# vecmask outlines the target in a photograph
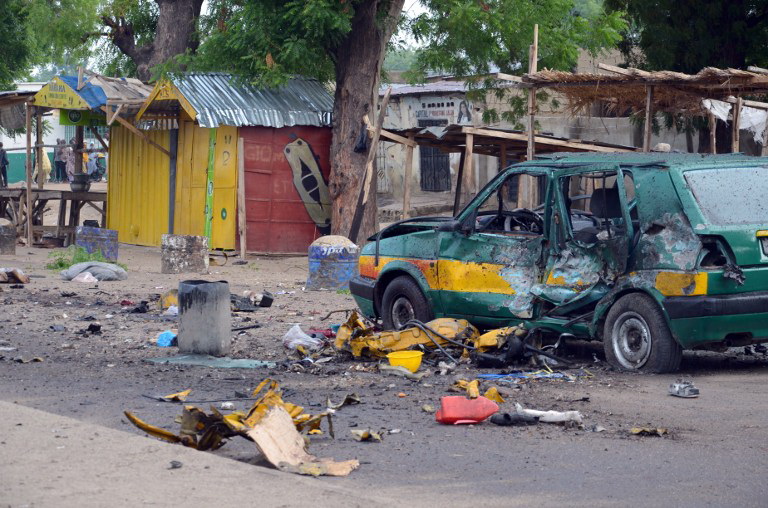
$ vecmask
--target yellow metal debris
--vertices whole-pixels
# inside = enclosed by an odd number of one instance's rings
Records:
[[[163,400],[170,402],[185,402],[192,390],[188,389],[183,391],[171,394],[161,397]]]
[[[500,394],[497,387],[493,386],[488,389],[484,394],[485,397],[499,404],[505,403],[505,400]]]

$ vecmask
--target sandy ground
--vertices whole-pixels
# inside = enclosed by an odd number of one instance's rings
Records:
[[[15,257],[0,256],[0,266],[18,266],[34,277],[22,290],[0,284],[0,347],[14,349],[0,352],[0,399],[141,436],[122,414],[129,409],[145,420],[176,431],[181,405],[143,398],[192,388],[191,401],[232,400],[237,392],[248,392],[265,377],[277,378],[286,391],[284,399],[320,411],[327,397],[336,401],[355,391],[363,404],[342,408],[335,417],[336,438],[313,436],[310,451],[318,456],[361,460],[361,467],[347,478],[325,478],[317,481],[375,495],[394,504],[463,506],[470,503],[497,506],[613,506],[641,504],[648,506],[764,506],[768,487],[765,482],[766,452],[768,360],[762,355],[687,353],[679,375],[636,375],[613,371],[605,365],[599,345],[578,345],[565,352],[594,375],[571,382],[545,380],[514,385],[498,383],[508,399],[501,409],[510,410],[516,402],[536,409],[579,410],[585,415],[584,429],[542,424],[531,428],[500,427],[487,423],[469,426],[441,426],[421,406],[438,406],[456,375],[471,379],[481,371],[465,364],[451,376],[430,375],[418,383],[377,373],[372,364],[341,358],[311,368],[287,367],[281,338],[294,322],[306,329],[338,323],[340,319],[320,320],[330,310],[354,308],[351,296],[330,291],[304,292],[308,261],[303,257],[249,258],[248,265],[215,267],[206,275],[160,275],[159,250],[121,245],[120,260],[129,267],[129,280],[91,285],[60,281],[57,273],[43,268],[50,250],[19,248]],[[233,356],[279,362],[273,369],[217,369],[149,364],[145,359],[174,355],[176,348],[159,348],[152,343],[158,333],[176,325],[155,308],[159,294],[186,279],[229,280],[232,292],[267,289],[276,295],[273,307],[233,315],[233,327],[259,323],[262,327],[233,334]],[[238,438],[213,454],[263,468],[252,444]],[[668,397],[667,386],[679,376],[693,379],[703,394],[697,400]],[[389,430],[380,444],[355,442],[349,429]],[[671,431],[666,437],[630,437],[629,428],[640,425],[661,426]],[[154,308],[149,314],[130,314],[120,300],[150,301]],[[103,326],[100,335],[84,333],[92,318]],[[18,358],[43,357],[40,363],[17,363]],[[146,468],[164,460],[147,453]],[[214,476],[209,484],[196,487],[218,489]],[[38,451],[48,444],[31,442],[29,446]],[[15,456],[3,454],[4,460],[13,467]],[[235,401],[237,409],[247,409],[247,401]],[[25,504],[22,494],[11,505]],[[52,325],[62,325],[65,331],[52,331]]]

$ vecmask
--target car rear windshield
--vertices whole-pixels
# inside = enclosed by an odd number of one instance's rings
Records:
[[[685,172],[685,178],[702,212],[712,225],[722,225],[763,224],[768,223],[768,166],[735,168],[720,168]]]

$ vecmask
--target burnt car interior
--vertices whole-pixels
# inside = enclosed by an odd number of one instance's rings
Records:
[[[544,231],[544,221],[542,217],[536,210],[544,209],[542,204],[533,210],[517,207],[517,190],[519,174],[508,176],[503,184],[499,186],[496,192],[477,208],[475,219],[475,231],[483,233],[526,235],[541,235]]]

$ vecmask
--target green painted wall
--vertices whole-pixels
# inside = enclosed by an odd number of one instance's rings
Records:
[[[8,152],[8,157],[10,165],[8,169],[8,179],[10,184],[26,180],[25,179],[25,166],[26,154],[17,152]],[[47,153],[53,168],[53,152],[49,152]]]

